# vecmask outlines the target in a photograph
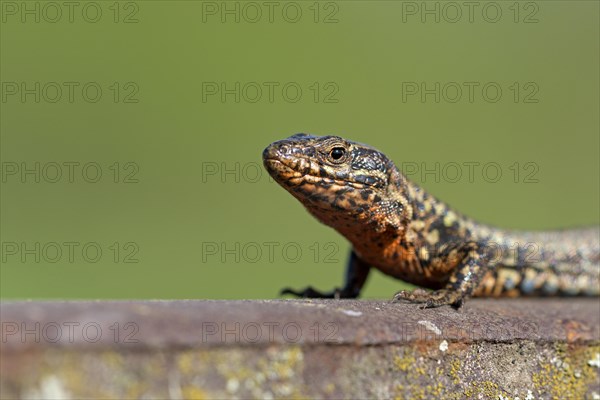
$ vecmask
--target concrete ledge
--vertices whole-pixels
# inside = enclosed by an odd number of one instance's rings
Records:
[[[423,310],[413,305],[376,301],[332,300],[198,301],[4,302],[1,306],[0,398],[293,398],[306,397],[329,398],[527,398],[600,398],[600,299],[534,299],[494,300],[472,299],[459,312],[447,307]]]

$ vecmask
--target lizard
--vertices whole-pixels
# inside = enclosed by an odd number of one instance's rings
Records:
[[[302,290],[284,289],[280,293],[309,298],[358,298],[372,267],[385,274],[421,287],[411,290],[402,290],[393,295],[392,302],[418,303],[423,309],[448,305],[459,308],[468,297],[488,297],[600,295],[600,229],[596,226],[578,229],[537,232],[507,230],[480,223],[456,211],[407,178],[384,154],[373,147],[334,136],[320,136],[300,133],[270,144],[262,153],[264,167],[275,181],[302,203],[315,218],[341,233],[352,245],[343,286],[324,293],[309,286]]]

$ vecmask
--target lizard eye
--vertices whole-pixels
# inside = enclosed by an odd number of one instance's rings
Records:
[[[330,152],[330,156],[333,160],[338,161],[342,159],[345,155],[346,154],[346,150],[342,147],[334,147]]]

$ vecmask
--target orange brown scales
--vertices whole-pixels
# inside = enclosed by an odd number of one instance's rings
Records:
[[[410,292],[403,291],[396,294],[393,300],[421,303],[427,308],[448,304],[459,306],[467,296],[560,295],[598,295],[600,291],[600,241],[598,228],[550,232],[511,232],[480,224],[456,212],[407,179],[385,155],[372,147],[333,136],[317,136],[298,134],[269,145],[263,152],[264,165],[273,178],[304,205],[313,216],[323,223],[335,229],[350,241],[353,247],[343,288],[324,293],[309,287],[301,291],[285,289],[284,293],[307,297],[358,297],[372,266],[391,276],[434,290],[430,292],[420,289]]]

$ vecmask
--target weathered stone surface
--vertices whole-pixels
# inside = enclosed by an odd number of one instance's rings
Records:
[[[293,398],[306,397],[329,398],[528,398],[600,398],[600,299],[538,299],[486,300],[472,299],[459,312],[449,307],[423,310],[413,305],[374,301],[268,300],[262,301],[151,301],[95,302],[23,302],[3,303],[0,307],[0,319],[2,324],[0,398]]]

